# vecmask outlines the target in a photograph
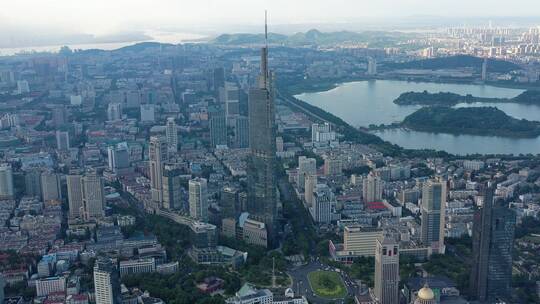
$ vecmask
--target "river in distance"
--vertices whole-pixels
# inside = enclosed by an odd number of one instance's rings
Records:
[[[355,127],[401,122],[408,115],[420,108],[420,106],[398,106],[392,102],[402,93],[410,91],[420,92],[425,90],[432,93],[443,92],[450,92],[463,95],[470,94],[477,97],[488,97],[511,98],[520,94],[524,90],[496,87],[487,85],[414,82],[387,80],[373,80],[344,83],[329,91],[299,94],[295,97],[336,115]],[[388,141],[406,148],[419,149],[425,148],[446,151],[450,153],[462,155],[478,153],[483,154],[540,154],[540,138],[512,138],[492,136],[463,135],[423,132],[401,129],[389,129],[375,132],[375,134]],[[540,106],[503,103],[476,103],[474,104],[458,104],[457,107],[472,106],[495,106],[509,115],[521,119],[540,120]]]

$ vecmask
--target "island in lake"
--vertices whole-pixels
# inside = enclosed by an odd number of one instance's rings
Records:
[[[460,103],[474,103],[478,102],[493,103],[512,103],[533,104],[540,105],[540,90],[528,90],[513,98],[496,98],[476,97],[469,94],[467,95],[461,95],[448,92],[430,93],[426,91],[420,92],[406,92],[401,94],[398,98],[394,100],[394,103],[400,105],[414,105],[437,106],[445,106],[449,107],[454,106]]]
[[[457,134],[467,134],[491,136],[514,137],[535,137],[540,136],[540,122],[517,119],[507,115],[502,111],[494,107],[478,107],[456,108],[437,106],[425,107],[407,116],[403,121],[401,126],[418,131],[435,132]]]

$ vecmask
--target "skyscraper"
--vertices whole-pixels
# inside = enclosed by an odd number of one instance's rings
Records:
[[[375,255],[375,269],[374,296],[377,303],[384,304],[399,304],[399,246],[394,236],[383,233],[383,236],[377,239]]]
[[[380,201],[382,200],[382,196],[384,183],[380,177],[370,173],[367,177],[363,179],[363,199],[364,203],[368,203]]]
[[[207,190],[207,180],[203,178],[196,178],[189,181],[189,200],[190,216],[195,219],[200,221],[207,222],[208,220],[208,213]]]
[[[484,198],[483,207],[475,212],[473,220],[473,260],[470,281],[470,294],[477,300],[482,303],[494,303],[498,300],[509,300],[511,293],[512,267],[512,255],[516,217],[514,211],[510,209],[501,201],[495,201],[493,195],[494,189],[491,187],[484,189]]]
[[[126,142],[121,142],[116,145],[108,146],[108,166],[111,171],[117,172],[121,169],[129,168],[130,164],[129,149]]]
[[[83,202],[84,216],[85,220],[89,220],[104,217],[105,198],[104,187],[103,179],[96,173],[90,173],[85,175],[82,179],[82,188]]]
[[[14,192],[13,177],[12,168],[10,164],[8,163],[4,163],[0,164],[0,199],[13,199],[14,197]]]
[[[71,174],[66,176],[67,186],[68,197],[69,209],[69,218],[82,218],[83,197],[82,186],[82,175],[75,174]]]
[[[182,208],[181,190],[182,189],[180,176],[181,174],[180,170],[170,165],[164,165],[163,182],[163,208],[171,210],[176,210]]]
[[[249,146],[249,120],[247,117],[243,116],[238,116],[237,118],[236,116],[235,129],[235,144],[237,148],[248,148]]]
[[[96,304],[117,304],[121,303],[120,284],[118,270],[116,266],[110,258],[99,258],[95,263],[93,275],[94,277],[95,299]]]
[[[275,244],[275,239],[277,232],[277,201],[276,188],[277,184],[276,179],[276,142],[275,109],[274,100],[273,79],[268,67],[268,47],[267,45],[261,49],[261,71],[258,80],[258,86],[250,89],[248,95],[249,121],[249,140],[251,152],[251,156],[248,162],[248,211],[251,217],[265,223],[269,233],[269,244]],[[267,35],[267,27],[265,22],[265,35]]]
[[[227,131],[226,118],[225,114],[221,108],[216,108],[211,110],[209,114],[210,116],[210,133],[212,149],[219,145],[227,145]]]
[[[160,203],[163,201],[163,179],[162,181],[163,173],[163,169],[164,163],[168,158],[168,153],[167,144],[166,140],[162,137],[158,136],[153,136],[150,138],[149,155],[150,176],[151,184],[151,189],[152,201]]]
[[[304,198],[306,203],[308,207],[311,207],[314,203],[314,193],[317,183],[317,175],[315,174],[310,174],[305,176],[305,181]]]
[[[444,238],[445,216],[446,194],[446,183],[441,180],[431,180],[424,183],[423,187],[422,196],[421,221],[421,239],[423,243],[431,247],[439,253],[444,253]]]
[[[222,189],[220,203],[221,212],[222,218],[236,218],[239,213],[238,202],[238,191],[236,188],[227,186]]]
[[[166,130],[166,135],[168,150],[169,153],[176,153],[178,150],[178,133],[177,126],[173,117],[169,117],[168,119],[167,117]]]

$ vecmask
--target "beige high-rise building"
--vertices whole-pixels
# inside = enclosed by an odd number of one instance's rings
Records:
[[[382,229],[369,227],[364,227],[354,225],[350,226],[346,226],[344,229],[344,246],[343,251],[349,252],[349,255],[360,256],[373,256],[375,255],[377,240],[382,237],[383,233]]]
[[[82,187],[84,215],[84,219],[88,220],[100,218],[104,216],[105,199],[104,190],[104,186],[103,179],[95,173],[91,173],[86,175],[82,179]]]
[[[430,180],[424,183],[422,191],[421,224],[421,239],[423,243],[431,247],[439,253],[444,253],[445,246],[444,244],[445,220],[446,190],[446,182],[442,180]]]
[[[375,257],[375,270],[374,295],[376,303],[383,304],[399,304],[399,282],[400,278],[399,273],[399,245],[394,236],[385,234],[384,234],[379,238],[377,239]]]
[[[384,183],[381,178],[371,173],[367,177],[363,179],[363,199],[364,203],[376,202],[382,200],[382,195],[383,191]]]
[[[327,176],[331,176],[340,175],[342,172],[342,163],[340,159],[334,158],[326,158],[324,162],[324,175]]]
[[[10,164],[8,163],[2,163],[4,164],[0,164],[0,199],[13,199],[14,197],[14,192],[13,177],[12,168]]]
[[[196,178],[189,181],[189,200],[190,216],[195,219],[200,221],[207,222],[208,220],[208,213],[207,190],[207,180],[203,178]]]
[[[68,197],[69,209],[69,218],[82,218],[83,212],[83,203],[82,180],[82,175],[75,174],[75,175],[66,175]]]
[[[163,171],[164,163],[168,158],[168,151],[167,142],[164,137],[157,136],[153,136],[150,138],[149,155],[149,163],[151,186],[151,194],[153,202],[163,203]]]

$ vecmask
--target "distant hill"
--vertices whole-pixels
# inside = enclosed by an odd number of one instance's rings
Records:
[[[411,129],[421,131],[457,134],[469,134],[510,137],[536,137],[540,135],[540,122],[514,118],[506,114],[502,111],[494,107],[469,107],[463,108],[435,107],[424,107],[409,115],[404,120],[402,125]]]
[[[483,58],[467,55],[455,55],[457,56],[442,57],[412,61],[400,63],[385,63],[384,67],[391,69],[429,69],[434,70],[439,69],[460,68],[471,67],[479,71],[481,70],[484,59]],[[508,72],[521,69],[519,66],[511,62],[493,59],[488,59],[487,68],[488,72],[508,73]]]
[[[381,32],[377,31],[355,32],[346,31],[330,32],[323,32],[313,29],[306,32],[300,32],[289,36],[281,34],[269,33],[269,43],[276,44],[280,44],[293,46],[306,45],[325,45],[349,42],[354,43],[367,43],[372,47],[376,47],[382,45],[392,45],[398,41],[406,39],[414,35],[398,32]],[[240,33],[236,34],[224,34],[217,37],[211,43],[231,45],[254,44],[264,43],[264,34],[253,34]]]
[[[140,42],[142,43],[138,43],[131,45],[130,45],[114,50],[115,51],[141,51],[150,48],[156,48],[160,46],[173,46],[173,44],[156,42]]]

